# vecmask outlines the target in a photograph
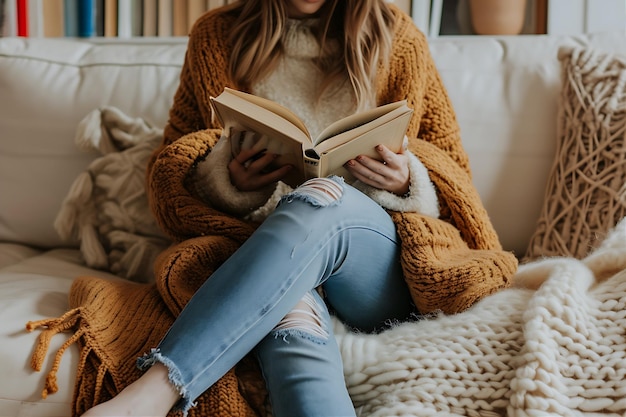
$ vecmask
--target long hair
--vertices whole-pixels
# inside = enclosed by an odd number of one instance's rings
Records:
[[[348,79],[353,89],[357,108],[361,109],[375,100],[376,89],[375,80],[378,63],[383,62],[390,52],[393,34],[394,14],[383,0],[327,0],[320,10],[318,24],[313,30],[320,47],[320,54],[315,63],[324,75],[324,82],[320,89],[318,97],[336,80]],[[230,75],[236,84],[244,88],[249,88],[273,70],[284,52],[283,43],[287,17],[285,5],[285,0],[245,0],[238,3],[230,12],[237,16],[235,23],[231,30],[230,41],[232,48],[229,65]],[[332,47],[338,43],[340,47]]]

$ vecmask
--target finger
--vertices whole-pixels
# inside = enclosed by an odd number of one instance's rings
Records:
[[[284,178],[294,167],[290,165],[284,165],[274,170],[260,176],[260,180],[262,181],[262,186],[268,185],[276,182]]]
[[[378,145],[375,149],[379,154],[384,165],[390,165],[393,169],[397,164],[397,154],[392,151],[384,145]]]
[[[263,171],[267,167],[275,160],[278,155],[270,153],[269,154],[266,150],[262,150],[248,159],[244,165],[250,172],[257,173]]]
[[[370,173],[366,172],[371,170],[372,174],[377,174],[382,177],[384,177],[388,175],[390,169],[384,161],[380,161],[369,157],[365,155],[359,155],[356,159],[357,167],[363,175],[367,175]],[[360,169],[359,165],[367,169],[366,170]]]
[[[384,167],[383,163],[368,158],[366,163],[365,158],[357,157],[356,160],[351,160],[346,163],[346,167],[351,174],[355,176],[359,180],[369,185],[375,186],[377,187],[385,181],[385,178],[379,173],[369,168],[365,164],[370,162],[374,162],[380,166]]]
[[[265,152],[265,150],[259,150],[251,148],[247,149],[242,149],[235,159],[236,159],[239,164],[244,165],[252,159],[256,158],[257,160],[260,155],[258,154]]]

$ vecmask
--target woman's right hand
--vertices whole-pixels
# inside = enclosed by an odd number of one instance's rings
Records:
[[[258,151],[257,149],[250,148],[248,149],[243,149],[229,162],[228,167],[231,182],[239,191],[254,191],[265,187],[282,179],[293,167],[290,165],[275,167],[273,163],[279,154],[270,153],[265,150]]]

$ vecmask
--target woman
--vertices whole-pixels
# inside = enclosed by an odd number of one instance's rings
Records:
[[[415,292],[410,280],[416,280],[409,263],[416,257],[411,240],[398,237],[398,224],[409,224],[412,215],[441,222],[437,192],[423,163],[410,151],[426,140],[444,156],[444,164],[469,179],[468,160],[461,146],[453,110],[428,51],[425,38],[399,10],[382,0],[249,0],[204,15],[193,27],[179,85],[161,146],[155,152],[147,174],[152,209],[164,230],[177,242],[211,233],[226,236],[242,245],[210,277],[194,295],[158,347],[137,362],[146,372],[114,398],[86,412],[83,416],[165,416],[172,407],[188,412],[195,399],[252,350],[257,355],[276,416],[352,416],[356,415],[344,382],[340,353],[332,333],[331,314],[358,331],[376,332],[390,323],[434,310],[457,311],[505,284],[513,269],[497,264],[495,280],[472,296],[460,290],[448,294],[445,282],[438,284],[442,290]],[[295,110],[314,135],[331,122],[359,110],[403,99],[415,110],[407,132],[408,149],[395,154],[382,145],[377,147],[381,161],[362,156],[346,162],[346,167],[358,181],[351,185],[336,177],[310,180],[293,191],[281,182],[292,166],[269,169],[276,155],[246,150],[231,156],[229,141],[254,132],[222,132],[212,112],[209,97],[218,95],[227,86],[262,95]],[[466,241],[487,243],[481,249],[499,249],[496,237],[469,236],[461,230]],[[202,221],[218,212],[237,220],[235,228],[215,221]]]

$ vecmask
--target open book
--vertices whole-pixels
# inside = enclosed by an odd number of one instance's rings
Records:
[[[384,105],[367,111],[354,114],[333,123],[322,131],[317,137],[312,138],[304,124],[293,112],[273,101],[226,87],[223,93],[210,99],[216,114],[226,132],[248,132],[231,141],[232,152],[235,156],[243,149],[255,148],[260,152],[268,152],[280,155],[275,162],[278,167],[290,163],[295,169],[282,181],[294,187],[311,178],[332,175],[342,176],[348,181],[354,180],[343,164],[359,155],[365,155],[380,160],[380,156],[374,147],[382,143],[395,153],[401,151],[406,130],[413,110],[408,107],[405,100]]]

